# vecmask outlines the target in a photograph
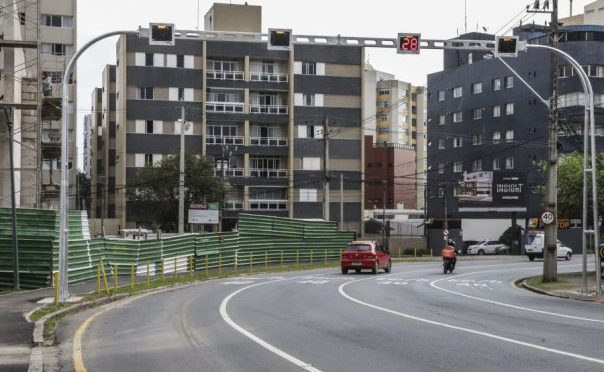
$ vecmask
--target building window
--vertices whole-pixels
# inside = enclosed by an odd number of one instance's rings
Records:
[[[462,121],[462,112],[455,112],[453,115],[453,121],[454,123],[458,123]]]
[[[152,167],[153,165],[153,154],[145,154],[145,164],[144,162],[145,167]]]
[[[298,128],[298,138],[314,138],[318,139],[323,138],[323,126],[319,125],[299,125]]]
[[[315,106],[315,95],[313,94],[304,94],[303,96],[303,100],[304,106]]]
[[[476,146],[481,145],[482,145],[482,134],[474,134],[472,138],[472,144]]]
[[[445,125],[446,121],[446,115],[439,115],[438,121],[438,125]]]
[[[463,88],[461,87],[457,87],[453,89],[453,98],[458,98],[463,96]]]
[[[445,143],[445,139],[443,138],[439,139],[438,140],[438,149],[441,150],[446,148]]]
[[[42,26],[55,27],[73,27],[73,16],[49,15],[42,15]]]
[[[390,90],[386,90],[382,89],[383,90],[378,90],[378,95],[390,95]]]
[[[440,197],[444,197],[444,189],[443,187],[439,187],[438,190],[438,196]]]
[[[482,170],[482,159],[477,159],[472,162],[472,170],[474,171],[478,171]]]
[[[507,130],[506,133],[506,142],[511,143],[509,142],[513,142],[514,138],[514,130]]]
[[[456,162],[454,163],[453,172],[460,173],[463,171],[463,162]]]
[[[500,105],[496,105],[494,106],[493,107],[493,117],[500,117],[501,115],[501,107]]]
[[[483,109],[481,108],[477,108],[479,109],[473,109],[473,119],[476,120],[482,119],[482,113]]]
[[[300,189],[299,192],[299,196],[300,202],[317,202],[317,189]]]
[[[57,56],[64,56],[68,54],[71,54],[71,46],[65,44],[51,43],[42,43],[42,48],[41,53],[54,55]]]
[[[154,64],[154,57],[153,53],[145,53],[145,66],[150,67],[152,67]]]
[[[478,94],[482,93],[482,83],[480,82],[476,83],[473,83],[472,86],[472,94]]]
[[[455,148],[459,148],[463,146],[463,137],[456,137],[454,138],[453,139],[453,147]]]
[[[138,90],[139,95],[138,99],[143,100],[153,100],[154,92],[154,91],[153,87],[140,87]]]
[[[513,88],[514,84],[513,76],[506,76],[505,79],[505,86],[507,89],[512,88]]]
[[[500,170],[500,158],[494,158],[492,163],[493,165],[493,170]]]
[[[61,84],[63,80],[63,72],[53,71],[45,71],[47,72],[43,72],[43,76],[49,76],[52,84]]]
[[[500,142],[501,138],[501,132],[498,131],[493,133],[492,140],[493,144],[498,144]]]
[[[444,101],[445,99],[445,93],[447,92],[443,91],[438,91],[438,101]]]
[[[440,174],[444,174],[445,170],[445,163],[439,163],[438,166],[438,173]]]
[[[176,58],[176,67],[179,68],[184,68],[185,66],[185,56],[183,55],[177,55]]]
[[[507,103],[505,106],[506,115],[513,115],[514,113],[514,104],[512,103]]]
[[[511,157],[506,157],[506,162],[505,166],[506,170],[510,170],[514,169],[514,158],[510,156]]]
[[[305,170],[318,170],[322,169],[320,164],[321,158],[317,157],[303,157],[302,160],[302,169]]]
[[[145,133],[148,134],[153,134],[154,132],[154,127],[153,120],[147,120],[145,123]]]
[[[492,85],[493,91],[497,91],[501,90],[501,79],[497,78],[492,80]]]
[[[302,63],[302,74],[307,75],[316,75],[316,63],[314,62],[304,62],[306,63]]]

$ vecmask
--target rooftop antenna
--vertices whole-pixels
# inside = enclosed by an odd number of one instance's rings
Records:
[[[197,0],[197,23],[196,30],[199,31],[200,21],[200,0]]]
[[[467,0],[464,0],[464,33],[467,33]]]

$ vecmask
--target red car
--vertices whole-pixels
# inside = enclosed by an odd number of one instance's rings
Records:
[[[343,252],[341,258],[341,269],[343,274],[347,274],[349,270],[354,270],[358,273],[360,273],[362,269],[371,269],[373,274],[377,274],[381,268],[388,274],[391,270],[391,261],[389,252],[379,243],[374,241],[354,241],[349,243]]]

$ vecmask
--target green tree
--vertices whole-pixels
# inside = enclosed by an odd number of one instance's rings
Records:
[[[174,154],[165,157],[159,162],[152,166],[147,166],[139,171],[134,184],[127,190],[131,204],[128,218],[142,225],[153,228],[160,228],[164,231],[176,231],[178,223],[179,169],[180,154]],[[223,181],[214,176],[214,170],[210,163],[204,158],[188,153],[185,156],[185,211],[187,211],[190,204],[198,202],[223,202],[225,191]]]
[[[558,201],[558,215],[562,218],[581,218],[582,214],[583,186],[583,155],[577,152],[561,156],[558,168],[558,183],[557,187]],[[599,153],[597,157],[597,170],[596,177],[598,189],[598,207],[600,216],[604,210],[604,153]],[[543,162],[538,165],[542,172],[546,172],[546,164]],[[540,185],[539,190],[545,196],[545,187]],[[590,199],[588,212],[591,217],[592,204]],[[589,181],[589,187],[591,195],[591,181]]]

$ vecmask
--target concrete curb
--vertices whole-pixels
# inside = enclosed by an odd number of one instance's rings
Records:
[[[531,277],[527,278],[517,279],[514,283],[516,286],[538,294],[545,295],[558,298],[588,302],[596,303],[600,304],[604,304],[604,301],[597,299],[592,299],[584,297],[578,296],[573,296],[569,294],[564,294],[556,293],[540,289],[530,285],[525,282]]]

